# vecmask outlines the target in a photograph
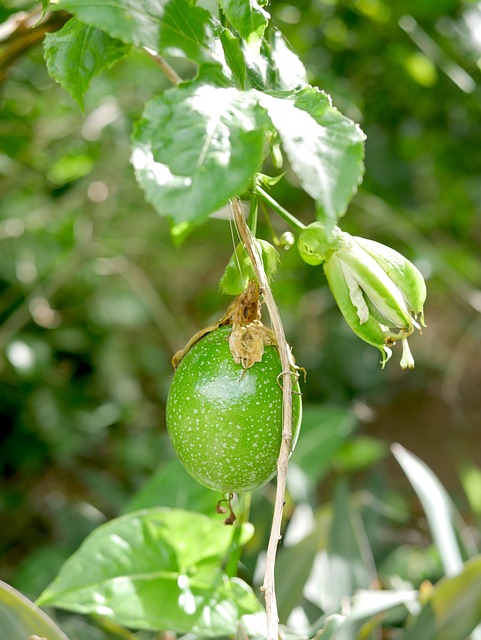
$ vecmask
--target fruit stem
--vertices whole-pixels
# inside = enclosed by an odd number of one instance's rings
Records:
[[[274,211],[282,218],[292,227],[296,230],[300,232],[306,228],[304,224],[299,221],[298,219],[285,209],[261,187],[257,184],[254,189],[254,193],[260,197],[264,202],[270,206],[273,211]]]
[[[225,567],[225,572],[229,578],[237,576],[241,553],[241,546],[240,541],[242,529],[242,525],[249,520],[251,496],[250,492],[238,494],[238,500],[237,517],[233,532],[232,539]]]
[[[281,535],[281,528],[286,486],[287,470],[288,461],[291,450],[292,436],[292,385],[291,352],[286,340],[281,318],[266,275],[261,258],[258,253],[254,243],[255,239],[246,224],[239,199],[235,198],[231,203],[234,220],[241,238],[251,261],[268,310],[280,357],[283,376],[283,408],[282,441],[277,466],[277,485],[273,517],[267,551],[264,581],[261,588],[265,598],[267,623],[267,640],[278,640],[278,616],[275,587],[275,577],[274,573],[277,548]],[[300,223],[294,218],[299,229]]]

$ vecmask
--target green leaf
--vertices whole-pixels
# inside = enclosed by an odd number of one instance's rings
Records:
[[[339,482],[335,490],[333,518],[326,551],[320,557],[315,568],[315,578],[311,577],[312,593],[316,584],[319,593],[312,601],[320,604],[322,609],[327,612],[336,611],[340,608],[343,598],[354,594],[357,589],[367,588],[375,578],[375,574],[371,552],[362,521],[359,514],[349,503],[349,496],[347,483]],[[306,592],[306,597],[311,598]]]
[[[69,640],[66,636],[50,618],[33,603],[20,593],[4,582],[0,581],[0,621],[1,637],[7,640],[25,640],[35,635],[40,638],[44,637],[50,640]]]
[[[220,282],[220,288],[223,293],[230,295],[237,295],[243,292],[249,281],[256,278],[250,259],[245,250],[243,243],[239,243],[229,261]],[[268,280],[272,281],[277,271],[279,260],[279,253],[269,242],[262,240],[256,239],[255,242],[258,252],[261,257]]]
[[[130,52],[130,46],[118,40],[112,38],[104,32],[91,26],[83,24],[73,17],[61,30],[50,34],[46,34],[44,45],[46,62],[49,73],[78,103],[83,110],[83,97],[86,92],[93,77],[111,66]]]
[[[316,556],[325,541],[326,531],[326,517],[319,516],[312,531],[296,544],[291,546],[284,546],[280,552],[276,564],[276,596],[280,621],[285,622],[294,608],[301,602],[304,588],[312,572]]]
[[[344,213],[362,178],[363,173],[364,135],[358,126],[334,108],[328,95],[312,87],[307,87],[302,90],[261,96],[260,104],[266,108],[271,119],[278,132],[291,165],[306,192],[315,199],[319,209],[318,216],[328,227],[333,226]]]
[[[349,613],[346,617],[346,621],[360,621],[380,614],[401,605],[409,607],[413,605],[417,606],[418,594],[417,590],[359,590],[351,599],[351,603]]]
[[[254,48],[259,47],[270,17],[269,13],[262,8],[256,0],[218,0],[220,7],[227,18],[234,28],[238,31],[240,36],[245,40]]]
[[[406,630],[402,640],[465,640],[481,622],[481,558],[479,556],[465,563],[463,571],[455,577],[444,578],[436,586],[433,593],[425,603],[420,612]]]
[[[239,42],[229,30],[225,29],[220,36],[227,64],[232,72],[240,88],[244,88],[246,76],[246,66],[243,53]],[[229,83],[225,82],[229,79],[224,73],[224,80],[219,83],[218,81],[214,83],[218,86],[225,86]]]
[[[477,516],[481,515],[481,470],[475,465],[465,460],[460,475],[462,486],[468,500],[471,511]]]
[[[154,630],[168,629],[183,633],[192,632],[208,637],[234,633],[242,615],[261,611],[260,606],[251,589],[241,580],[227,577],[220,572],[220,565],[230,547],[233,529],[220,522],[192,512],[158,508],[127,514],[96,529],[84,542],[78,551],[65,563],[58,576],[39,598],[39,602],[81,613],[96,613],[127,627]],[[252,536],[252,527],[244,525],[240,544],[244,543]]]
[[[83,0],[61,0],[55,7],[75,14],[81,21],[101,29],[114,38],[141,48],[145,47],[162,54],[187,58],[200,65],[205,63],[220,65],[229,77],[231,74],[227,64],[220,36],[224,30],[219,21],[206,10],[193,4],[187,0],[144,0],[140,3],[136,0],[93,0],[87,3]]]
[[[248,78],[252,87],[263,91],[274,90],[287,91],[301,89],[307,85],[307,72],[299,57],[292,51],[281,32],[276,29],[269,29],[263,39],[260,52],[253,51],[249,46],[243,45],[243,51]]]
[[[358,471],[372,467],[386,457],[389,451],[388,445],[384,441],[368,436],[361,436],[354,439],[343,442],[335,456],[333,461],[333,466],[345,472],[351,472]]]
[[[359,590],[351,599],[348,613],[339,625],[336,633],[332,636],[333,640],[349,640],[360,637],[368,637],[363,634],[359,634],[359,630],[362,626],[363,622],[367,620],[367,625],[372,628],[381,624],[383,620],[383,614],[404,605],[408,609],[419,608],[417,598],[419,592],[412,590],[395,591]]]
[[[302,435],[297,444],[292,456],[291,463],[300,467],[307,475],[313,485],[317,484],[332,465],[333,458],[346,440],[352,433],[356,426],[355,418],[349,409],[333,405],[307,405],[303,411]]]
[[[215,506],[218,498],[215,493],[195,481],[185,470],[176,457],[168,463],[161,466],[151,477],[138,493],[133,496],[124,507],[122,513],[128,513],[142,509],[160,506],[165,507],[186,509],[210,515],[215,511]]]
[[[461,548],[460,535],[456,533],[467,529],[467,528],[449,495],[433,472],[420,459],[398,444],[394,444],[391,448],[393,454],[407,476],[421,503],[427,518],[431,533],[442,560],[446,573],[454,574],[460,571],[463,565],[463,551],[466,555],[466,550]]]
[[[343,622],[344,616],[338,614],[334,614],[325,619],[325,623],[322,629],[319,633],[316,633],[316,640],[333,640],[340,637],[337,634]],[[351,638],[347,639],[342,640],[351,640]]]
[[[308,84],[307,79],[307,72],[303,64],[299,58],[292,50],[282,33],[276,29],[271,29],[263,44],[262,50],[268,62],[267,70],[268,76],[268,88],[283,91],[295,90],[303,88]]]
[[[220,88],[204,85],[190,85],[172,89],[148,102],[142,118],[134,130],[132,160],[138,181],[145,191],[146,199],[151,202],[160,214],[167,216],[177,224],[184,222],[192,223],[204,220],[208,214],[220,208],[233,196],[244,191],[260,166],[263,156],[264,129],[268,124],[264,111],[258,106],[256,94],[240,91],[233,88]]]

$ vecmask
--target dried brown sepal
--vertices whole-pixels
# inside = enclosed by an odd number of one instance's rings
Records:
[[[232,325],[232,332],[229,339],[230,350],[236,362],[242,365],[246,369],[250,367],[256,362],[260,362],[266,345],[276,345],[273,331],[261,324],[261,307],[259,287],[255,281],[250,281],[244,292],[235,298],[221,319],[196,333],[189,341],[186,346],[175,354],[172,360],[172,364],[175,370],[185,355],[198,341],[211,332],[224,325]]]
[[[224,520],[224,524],[229,525],[233,525],[236,520],[236,516],[233,510],[231,502],[234,496],[234,493],[229,493],[228,497],[224,499],[218,500],[216,507],[216,512],[220,514],[227,514],[227,509],[221,505],[224,503],[227,504],[229,511],[228,517]]]
[[[254,363],[262,361],[265,345],[276,345],[272,330],[266,327],[259,321],[255,321],[246,326],[238,324],[234,324],[229,340],[229,345],[231,353],[236,363],[241,364],[246,369],[250,368]]]

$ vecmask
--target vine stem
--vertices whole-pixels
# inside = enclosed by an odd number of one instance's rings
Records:
[[[231,202],[233,216],[241,238],[251,261],[269,313],[279,352],[283,372],[287,373],[283,378],[283,418],[281,447],[277,464],[277,486],[273,517],[267,551],[264,581],[261,590],[264,594],[266,607],[267,621],[267,640],[278,640],[278,617],[275,586],[275,562],[278,544],[281,537],[281,528],[285,494],[288,461],[291,449],[292,433],[292,382],[290,348],[286,341],[284,329],[280,315],[266,276],[262,261],[255,247],[252,234],[246,224],[239,199],[235,198]]]
[[[260,185],[256,185],[253,192],[257,195],[267,204],[282,218],[291,226],[297,231],[300,232],[306,228],[304,224],[299,221],[299,220],[283,207],[263,189]]]
[[[176,87],[183,80],[177,73],[167,62],[162,56],[150,48],[144,47],[144,50],[150,57],[161,69],[172,84]]]

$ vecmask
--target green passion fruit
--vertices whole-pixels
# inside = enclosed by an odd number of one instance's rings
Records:
[[[187,471],[200,483],[212,489],[225,493],[235,493],[249,491],[262,486],[274,476],[282,439],[282,391],[277,381],[282,370],[279,353],[275,345],[265,346],[262,362],[257,362],[247,369],[234,361],[228,342],[232,326],[226,325],[217,328],[197,341],[184,356],[174,374],[167,402],[167,428],[174,449]],[[293,423],[292,452],[298,436],[302,409],[298,383],[293,384]]]

